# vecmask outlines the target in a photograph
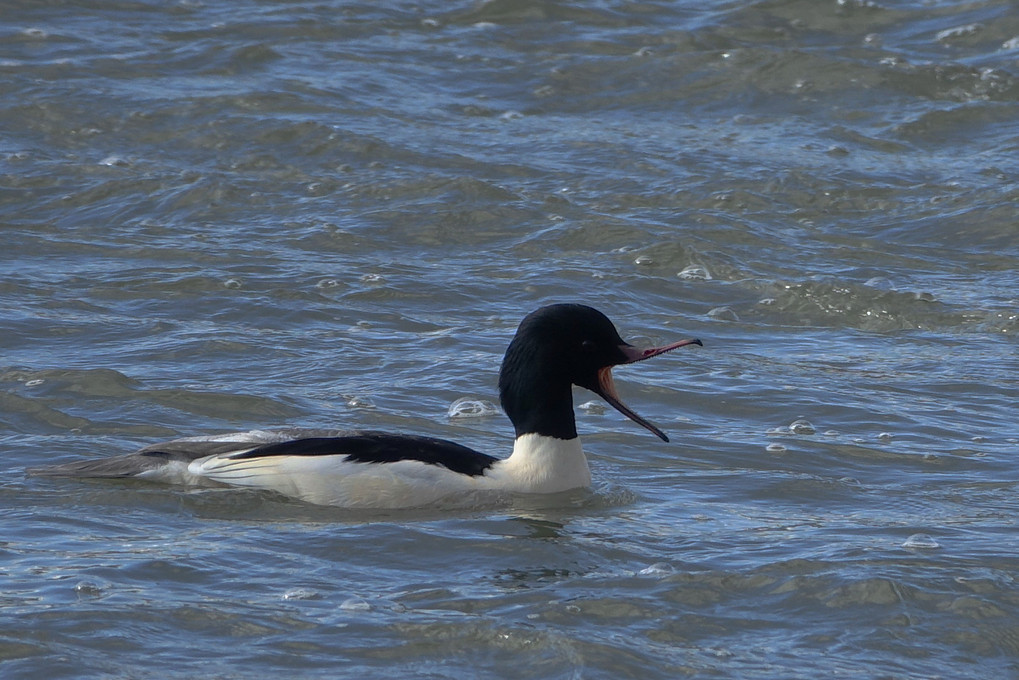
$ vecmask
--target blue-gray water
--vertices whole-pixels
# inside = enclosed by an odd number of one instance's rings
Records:
[[[1001,678],[1019,675],[1019,538],[1016,533],[1019,437],[1019,13],[1011,0],[667,2],[508,0],[446,2],[7,0],[0,10],[0,518],[0,677],[7,678],[817,678]],[[25,467],[122,452],[172,436],[289,425],[380,428],[446,437],[504,456],[513,432],[503,416],[450,420],[448,406],[461,397],[494,401],[499,358],[522,315],[545,302],[580,300],[604,310],[634,343],[699,336],[705,344],[615,372],[623,398],[673,437],[666,445],[612,410],[577,410],[596,483],[594,491],[475,510],[366,515],[309,506],[264,493],[26,478]],[[578,389],[577,406],[597,398]]]

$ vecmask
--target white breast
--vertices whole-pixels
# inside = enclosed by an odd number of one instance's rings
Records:
[[[515,440],[511,457],[497,463],[486,473],[485,478],[490,487],[521,493],[553,493],[590,486],[591,478],[587,460],[578,437],[567,440],[536,434],[525,434]]]

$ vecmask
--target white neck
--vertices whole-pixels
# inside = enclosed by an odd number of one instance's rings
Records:
[[[576,437],[566,440],[535,434],[525,434],[516,438],[512,454],[508,458],[495,463],[486,475],[497,488],[526,493],[552,493],[590,486],[591,478],[586,457],[581,446],[580,439]]]

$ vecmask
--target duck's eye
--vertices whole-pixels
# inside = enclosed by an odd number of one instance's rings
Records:
[[[584,340],[581,344],[581,350],[587,352],[593,352],[596,346],[595,342],[590,340]]]

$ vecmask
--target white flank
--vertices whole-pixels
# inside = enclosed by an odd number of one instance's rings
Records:
[[[236,459],[236,454],[212,456],[192,461],[187,472],[196,477],[230,485],[267,489],[311,503],[353,508],[397,509],[427,505],[451,496],[482,491],[498,491],[520,493],[552,493],[589,486],[591,477],[579,439],[563,440],[532,434],[517,438],[511,457],[494,464],[483,476],[472,476],[454,472],[442,466],[409,460],[387,463],[351,463],[342,455],[306,456],[272,456]]]
[[[478,488],[473,478],[453,472],[443,467],[410,460],[390,463],[351,463],[342,455],[298,456],[274,456],[236,460],[227,455],[209,457],[193,461],[189,466],[189,473],[229,485],[268,489],[315,504],[354,508],[401,508],[427,505],[453,493],[471,491]]]

